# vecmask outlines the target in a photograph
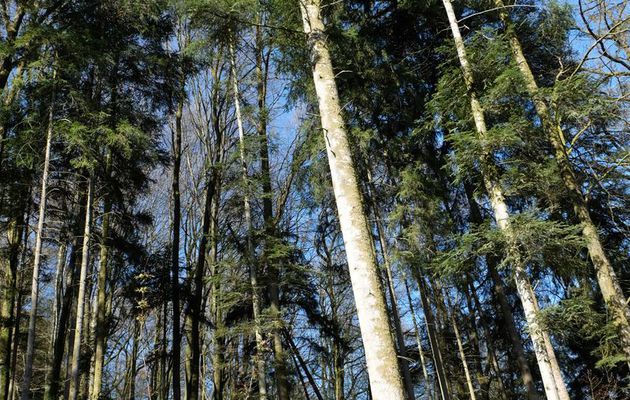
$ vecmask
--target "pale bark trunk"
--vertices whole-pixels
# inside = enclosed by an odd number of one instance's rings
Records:
[[[471,400],[476,400],[475,390],[474,387],[462,341],[458,325],[454,315],[455,312],[451,304],[448,294],[445,294],[445,298],[447,299],[447,304],[449,309],[447,313],[454,331],[455,336],[459,354],[464,371],[468,390],[469,394]]]
[[[229,46],[232,81],[234,96],[235,111],[239,136],[239,148],[242,172],[242,178],[244,182],[244,194],[243,198],[244,212],[247,234],[247,248],[246,261],[249,267],[250,281],[252,292],[252,304],[255,324],[254,333],[256,344],[256,371],[258,382],[258,392],[260,400],[266,400],[267,392],[265,377],[264,342],[261,329],[261,308],[258,285],[257,269],[253,257],[254,253],[253,240],[253,225],[249,195],[249,180],[245,149],[245,143],[244,132],[240,104],[234,38],[230,38]]]
[[[106,324],[107,317],[106,292],[108,273],[109,245],[108,241],[109,239],[111,204],[110,194],[105,194],[102,222],[102,231],[100,247],[99,266],[96,305],[95,344],[94,366],[92,387],[90,396],[91,400],[98,400],[101,392],[104,361],[106,346],[107,329]],[[105,174],[108,178],[111,174],[112,162],[112,154],[110,148],[107,150]]]
[[[508,253],[513,261],[514,276],[518,293],[524,310],[545,390],[549,400],[561,399],[560,394],[564,385],[563,380],[557,381],[555,374],[554,376],[552,363],[555,358],[550,356],[545,342],[544,329],[537,319],[536,299],[524,264],[519,255],[514,241],[509,219],[508,208],[501,188],[492,165],[491,157],[487,153],[482,161],[487,164],[482,172],[485,189],[488,194],[498,228],[505,234],[508,241]],[[474,91],[472,68],[469,63],[455,14],[450,0],[442,0],[448,17],[463,75],[469,94],[472,111],[476,129],[479,136],[483,140],[487,131],[483,109]]]
[[[25,366],[23,382],[21,390],[21,396],[22,400],[27,400],[31,398],[31,394],[30,387],[32,378],[36,327],[39,293],[39,272],[41,260],[42,240],[45,219],[49,171],[53,129],[53,107],[51,102],[49,109],[48,118],[49,118],[47,131],[44,164],[42,176],[38,221],[34,254],[33,271],[31,287],[31,308],[29,316],[29,320]]]
[[[536,110],[547,133],[549,141],[552,145],[562,180],[568,192],[574,211],[582,226],[582,233],[587,245],[589,255],[597,274],[597,280],[605,302],[612,315],[613,322],[617,328],[625,355],[630,361],[630,310],[614,270],[605,252],[596,227],[590,215],[586,201],[579,185],[564,145],[564,135],[560,126],[553,121],[552,114],[544,100],[539,96],[539,89],[509,16],[506,11],[502,0],[495,0],[495,4],[500,10],[499,15],[506,28],[511,49],[518,68],[525,81],[526,87],[533,101]]]
[[[405,398],[405,391],[402,381],[395,348],[389,329],[388,317],[374,252],[373,243],[363,206],[346,131],[342,116],[333,69],[325,37],[324,26],[321,18],[319,0],[299,0],[303,20],[304,30],[307,35],[312,65],[315,88],[318,98],[321,122],[324,133],[332,181],[347,258],[362,336],[372,396],[376,399],[401,400]]]
[[[80,350],[83,330],[86,296],[87,277],[89,262],[89,245],[91,233],[92,211],[92,204],[93,188],[92,179],[90,176],[87,183],[87,192],[86,201],[85,220],[82,249],[82,254],[77,301],[77,308],[71,359],[69,390],[68,398],[71,400],[76,400],[78,395],[79,385]]]

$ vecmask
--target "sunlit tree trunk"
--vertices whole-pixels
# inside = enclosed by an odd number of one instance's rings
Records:
[[[324,26],[321,17],[319,0],[300,0],[300,6],[312,64],[314,84],[318,99],[321,122],[324,134],[337,209],[343,237],[362,336],[372,396],[376,399],[398,400],[406,398],[395,347],[390,332],[387,312],[375,257],[373,242],[364,210],[347,134],[341,111],[333,69],[325,37]]]
[[[381,219],[380,213],[373,197],[374,191],[371,174],[368,169],[368,195],[370,198],[370,204],[375,221],[375,226],[377,231],[378,241],[382,257],[384,268],[384,280],[391,307],[393,327],[399,354],[400,366],[408,399],[415,399],[412,379],[409,369],[409,362],[407,361],[406,346],[404,338],[404,333],[402,328],[400,315],[398,309],[398,303],[395,291],[392,270],[384,228]]]
[[[525,314],[544,386],[548,399],[553,400],[560,399],[561,388],[564,384],[563,380],[558,381],[554,375],[552,363],[553,357],[549,357],[544,335],[544,328],[540,324],[537,318],[537,302],[526,270],[526,266],[519,255],[513,235],[509,217],[508,209],[490,154],[484,154],[484,164],[482,173],[484,185],[492,207],[497,225],[506,236],[508,243],[507,251],[510,256],[514,270],[514,277],[517,289]],[[455,14],[450,0],[442,0],[446,10],[465,82],[468,90],[473,117],[478,135],[483,141],[487,131],[483,109],[473,88],[473,76]]]

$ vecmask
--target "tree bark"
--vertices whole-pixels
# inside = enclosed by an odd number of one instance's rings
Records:
[[[87,189],[84,232],[83,237],[81,265],[79,280],[76,317],[70,367],[70,373],[69,392],[68,396],[69,400],[76,400],[78,396],[79,386],[79,375],[81,343],[83,331],[85,305],[86,297],[87,277],[89,262],[89,243],[91,238],[92,206],[93,186],[92,179],[90,176],[87,183]]]
[[[526,266],[519,255],[513,235],[509,217],[508,208],[490,154],[484,154],[483,159],[484,167],[482,173],[484,185],[490,201],[498,228],[503,232],[508,242],[507,251],[512,261],[516,286],[524,311],[546,393],[549,400],[559,400],[564,384],[562,380],[558,381],[554,375],[552,363],[554,358],[549,355],[544,336],[545,332],[537,319],[537,302],[526,270]],[[471,65],[470,66],[455,14],[450,0],[443,0],[444,5],[449,21],[462,71],[469,95],[470,103],[477,133],[483,141],[487,131],[483,109],[474,90],[474,82]]]
[[[35,340],[37,315],[39,295],[39,273],[41,260],[42,242],[46,210],[47,193],[51,151],[53,130],[53,104],[51,100],[48,115],[48,125],[46,138],[45,155],[41,186],[39,211],[34,252],[33,272],[31,286],[31,308],[29,316],[29,323],[27,337],[27,345],[24,376],[21,391],[21,400],[27,400],[31,398],[31,391],[30,387],[32,378]]]
[[[624,295],[615,272],[607,256],[595,225],[590,215],[587,203],[578,183],[574,170],[568,157],[564,143],[564,134],[560,125],[553,121],[552,113],[539,93],[539,89],[514,28],[502,0],[495,0],[495,4],[499,10],[500,19],[504,23],[515,62],[525,81],[526,87],[533,101],[535,108],[554,150],[555,159],[559,169],[561,178],[567,190],[569,199],[576,215],[582,226],[582,234],[586,242],[589,255],[596,272],[598,284],[607,307],[617,328],[622,347],[626,356],[630,361],[630,309]]]
[[[300,0],[300,5],[305,33],[307,34],[313,72],[313,77],[319,105],[321,124],[324,132],[328,158],[341,229],[343,237],[362,336],[372,396],[376,399],[401,400],[405,398],[405,391],[397,358],[395,346],[390,333],[387,311],[378,272],[373,243],[363,205],[346,130],[341,112],[333,68],[325,38],[324,26],[321,18],[319,0]]]

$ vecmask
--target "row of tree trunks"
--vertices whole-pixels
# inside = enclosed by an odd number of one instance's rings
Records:
[[[499,12],[500,18],[505,26],[513,56],[519,70],[525,81],[526,87],[533,101],[537,113],[541,120],[549,141],[554,149],[555,159],[559,169],[560,175],[565,186],[575,214],[582,226],[582,234],[585,240],[591,261],[595,269],[598,283],[603,297],[618,331],[624,353],[630,360],[630,311],[617,277],[601,242],[596,226],[591,217],[586,201],[578,183],[564,144],[565,140],[563,130],[559,123],[554,121],[552,113],[539,93],[539,89],[516,33],[516,31],[502,0],[495,0],[495,4]]]
[[[482,173],[484,185],[490,200],[497,226],[505,235],[509,244],[506,250],[512,261],[516,286],[524,311],[537,360],[546,394],[549,400],[562,399],[566,388],[563,379],[558,380],[552,364],[555,359],[549,352],[554,350],[547,343],[544,329],[540,324],[536,316],[538,310],[536,298],[524,264],[516,248],[509,217],[508,208],[497,175],[491,155],[486,154],[483,161],[484,165]],[[456,17],[450,0],[442,0],[448,17],[463,75],[468,91],[472,113],[478,135],[483,140],[487,131],[484,112],[475,92],[473,75]]]

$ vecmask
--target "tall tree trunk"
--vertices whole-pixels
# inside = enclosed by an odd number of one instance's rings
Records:
[[[372,396],[376,399],[401,400],[405,398],[405,391],[397,358],[395,346],[390,333],[387,310],[379,277],[372,237],[364,210],[355,169],[339,102],[336,83],[321,17],[319,0],[300,0],[300,5],[305,33],[307,34],[313,72],[313,77],[319,105],[321,124],[324,132],[328,158],[339,219],[344,242],[363,342]]]
[[[220,295],[221,286],[218,276],[220,272],[218,268],[218,218],[220,194],[220,185],[221,179],[219,175],[217,179],[217,188],[212,206],[210,233],[211,248],[210,253],[210,261],[211,291],[210,304],[212,317],[215,327],[212,339],[213,351],[212,356],[213,378],[213,383],[212,400],[222,400],[225,384],[225,334],[226,327],[224,323],[223,314],[220,305],[221,300]],[[221,135],[221,155],[219,159],[221,164],[223,158],[223,135]]]
[[[180,178],[181,156],[181,124],[184,100],[182,96],[178,101],[176,113],[175,117],[176,125],[172,140],[173,164],[172,193],[173,209],[172,232],[171,257],[172,323],[172,374],[173,396],[176,399],[181,398],[180,375],[181,333],[180,322],[179,264],[181,207],[180,202]]]
[[[31,287],[31,308],[29,316],[29,323],[27,337],[27,347],[23,382],[21,390],[21,396],[22,400],[27,400],[31,398],[31,383],[33,370],[34,348],[35,343],[36,327],[39,293],[39,272],[41,260],[42,242],[46,210],[47,192],[53,129],[53,102],[51,101],[48,114],[48,126],[47,131],[44,164],[41,183],[40,202],[34,254],[33,271]]]
[[[514,275],[517,289],[525,314],[531,337],[546,393],[549,400],[559,400],[564,384],[562,380],[558,381],[553,372],[552,359],[549,355],[544,336],[544,328],[540,324],[537,318],[537,302],[526,269],[526,265],[520,258],[513,235],[509,217],[508,208],[490,154],[484,154],[483,159],[484,167],[482,174],[485,188],[488,194],[497,225],[504,234],[508,240],[508,253],[513,261]],[[472,69],[469,63],[464,44],[453,8],[450,0],[443,0],[450,25],[462,71],[467,88],[476,129],[481,140],[485,139],[487,130],[483,109],[474,90]]]
[[[564,134],[560,125],[553,120],[552,114],[544,100],[540,95],[537,83],[526,58],[512,22],[505,8],[503,0],[495,0],[495,4],[499,10],[500,17],[505,26],[512,52],[518,68],[525,81],[526,87],[533,101],[537,113],[548,136],[549,141],[553,147],[556,161],[559,168],[561,178],[566,188],[575,213],[582,226],[582,234],[586,242],[589,255],[595,269],[599,286],[606,305],[610,312],[614,323],[617,328],[625,355],[630,361],[630,309],[615,273],[602,244],[596,227],[591,217],[586,200],[581,190],[570,161],[564,143]]]
[[[87,277],[89,262],[89,246],[91,235],[92,211],[92,204],[93,188],[92,177],[88,177],[87,189],[84,232],[83,235],[82,253],[77,302],[77,308],[71,359],[70,366],[70,372],[69,391],[68,398],[71,400],[77,400],[79,389],[81,340],[82,340],[85,309],[86,297]]]
[[[8,254],[0,260],[2,269],[2,304],[0,304],[0,400],[4,400],[7,398],[10,379],[16,373],[10,369],[11,362],[12,346],[14,340],[14,327],[17,325],[14,310],[14,306],[17,290],[18,257],[22,239],[22,232],[24,230],[24,222],[23,213],[20,211],[18,218],[13,218],[10,222],[7,230]]]
[[[101,236],[96,305],[95,346],[93,378],[93,382],[90,396],[91,400],[98,400],[101,393],[104,359],[106,350],[107,328],[107,313],[106,294],[108,275],[109,243],[110,220],[111,208],[112,208],[110,195],[107,192],[104,197],[104,202],[102,222],[102,232]],[[106,158],[105,175],[108,180],[110,178],[112,165],[112,152],[108,147]]]
[[[264,342],[262,334],[261,321],[261,304],[259,294],[258,285],[257,268],[254,261],[253,225],[249,195],[249,180],[245,149],[245,144],[244,131],[240,105],[235,48],[235,37],[231,37],[229,45],[231,73],[234,96],[234,101],[235,111],[239,136],[239,148],[243,183],[244,181],[244,194],[243,198],[244,214],[247,232],[246,257],[246,262],[248,263],[252,293],[252,303],[254,318],[254,333],[256,344],[256,371],[258,383],[258,391],[260,400],[266,400],[267,396],[267,390],[265,378]]]

